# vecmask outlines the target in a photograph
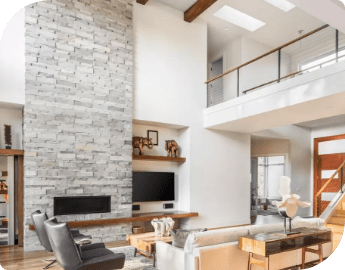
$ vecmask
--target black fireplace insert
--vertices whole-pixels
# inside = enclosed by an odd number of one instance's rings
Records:
[[[54,215],[71,215],[82,214],[103,213],[107,213],[111,212],[111,196],[76,196],[72,197],[54,197]]]

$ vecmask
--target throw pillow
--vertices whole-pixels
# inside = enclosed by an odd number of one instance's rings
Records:
[[[203,229],[197,229],[185,230],[181,229],[175,230],[171,230],[170,232],[173,239],[172,245],[179,248],[184,248],[185,243],[189,235],[195,233],[207,231],[207,229],[205,228]]]

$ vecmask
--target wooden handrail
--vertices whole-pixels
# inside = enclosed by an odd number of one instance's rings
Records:
[[[321,66],[323,65],[344,57],[345,57],[345,55],[337,58],[332,59],[310,67],[300,71],[294,72],[290,74],[280,78],[280,80],[286,79],[287,78],[309,70],[319,66]],[[250,91],[252,91],[261,87],[271,84],[275,82],[278,82],[278,79],[277,79],[266,83],[259,86],[254,87],[250,89],[244,91],[241,93],[246,93]]]
[[[265,57],[282,49],[305,38],[318,32],[330,26],[326,24],[326,25],[320,27],[308,33],[285,44],[270,51],[256,58],[238,66],[212,79],[211,79],[204,83],[207,84],[216,80],[228,74],[252,63]]]
[[[315,196],[317,198],[325,189],[330,183],[339,172],[344,166],[345,164],[345,159],[341,165],[332,176],[325,184]]]

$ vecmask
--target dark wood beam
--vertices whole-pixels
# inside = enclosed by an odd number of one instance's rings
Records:
[[[144,5],[149,1],[147,0],[137,0],[137,3]]]
[[[217,1],[218,0],[198,0],[195,4],[190,7],[184,14],[184,20],[187,22],[191,22],[193,21]]]

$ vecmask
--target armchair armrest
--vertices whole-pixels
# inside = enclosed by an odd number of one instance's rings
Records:
[[[185,268],[185,254],[184,250],[163,242],[157,242],[156,244],[156,248],[157,268],[160,270],[184,270]]]

